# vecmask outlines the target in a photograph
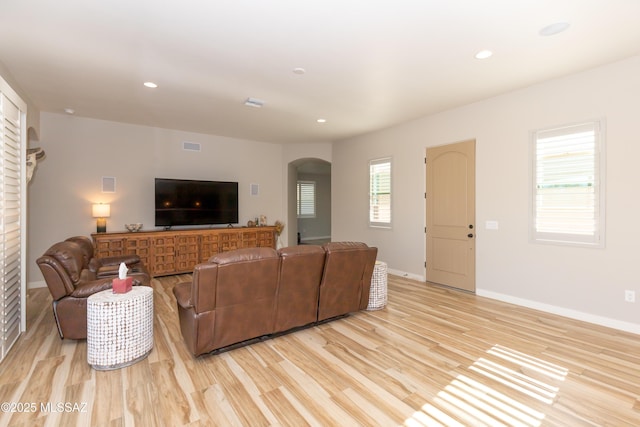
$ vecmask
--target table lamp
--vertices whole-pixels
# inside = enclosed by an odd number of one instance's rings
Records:
[[[98,203],[100,204],[92,204],[92,216],[97,219],[97,233],[102,233],[106,232],[106,218],[110,217],[110,205],[108,204]]]

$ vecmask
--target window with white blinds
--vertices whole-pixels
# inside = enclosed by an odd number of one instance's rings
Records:
[[[23,263],[21,225],[22,221],[22,204],[23,196],[21,175],[23,160],[21,154],[21,147],[23,128],[21,124],[23,114],[19,106],[3,93],[7,90],[4,82],[0,79],[0,208],[0,324],[1,328],[0,357],[4,358],[9,349],[19,336],[23,328],[24,293],[22,287]]]
[[[297,181],[297,218],[316,218],[316,185],[315,181]]]
[[[369,225],[375,227],[391,227],[391,221],[391,158],[380,158],[382,159],[371,160],[369,164]]]
[[[26,298],[26,289],[24,277],[25,265],[25,235],[22,231],[26,218],[25,209],[26,189],[23,171],[26,160],[26,105],[6,82],[0,76],[0,360],[4,358],[11,347],[26,328],[25,312]]]
[[[533,185],[532,210],[532,237],[534,241],[602,247],[604,243],[604,121],[595,121],[533,132],[532,140],[533,153],[532,181]]]

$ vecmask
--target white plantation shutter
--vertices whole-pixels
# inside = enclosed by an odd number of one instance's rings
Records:
[[[604,245],[604,210],[603,171],[604,167],[602,122],[590,122],[557,128],[538,131],[533,134],[533,225],[532,235],[534,240],[540,241],[598,246]]]
[[[24,265],[24,236],[22,230],[24,219],[23,203],[25,196],[23,169],[25,162],[23,142],[26,131],[24,121],[26,108],[14,92],[0,79],[0,211],[0,274],[2,282],[0,286],[0,355],[2,360],[25,327],[25,290],[23,285]]]
[[[298,218],[314,218],[316,215],[316,183],[313,181],[297,181],[297,214]]]
[[[370,181],[370,189],[369,193],[370,201],[369,206],[369,222],[370,226],[387,227],[391,227],[391,158],[383,158],[370,161],[370,169],[369,173]]]

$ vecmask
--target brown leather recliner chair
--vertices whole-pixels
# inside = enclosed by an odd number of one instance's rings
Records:
[[[325,260],[325,252],[322,247],[314,245],[304,245],[281,248],[277,251],[280,257],[280,274],[275,323],[273,332],[280,332],[311,324],[317,321],[319,290],[319,285],[322,277]]]
[[[373,271],[377,254],[377,248],[368,246],[360,242],[331,242],[323,245],[326,255],[323,274],[319,292],[318,321],[365,309],[367,308]]]
[[[275,249],[265,247],[240,249],[215,255],[206,263],[199,264],[194,267],[192,282],[179,283],[172,289],[177,301],[181,331],[187,347],[196,356],[230,345],[271,333],[276,304],[279,259]]]
[[[78,243],[71,241],[65,241],[54,244],[40,257],[36,261],[42,273],[53,299],[52,306],[60,338],[79,339],[85,339],[87,335],[87,298],[94,293],[111,288],[113,278],[117,277],[117,273],[107,277],[98,278],[94,272],[86,268],[86,253]],[[134,278],[134,285],[150,285],[150,276],[144,272],[128,274]]]

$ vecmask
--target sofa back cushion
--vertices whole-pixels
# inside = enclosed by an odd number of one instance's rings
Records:
[[[247,248],[220,254],[210,258],[209,262],[216,265],[215,291],[215,323],[214,344],[216,348],[222,347],[248,339],[272,333],[278,283],[278,268],[279,260],[276,251],[271,248]],[[198,291],[202,294],[202,288]]]
[[[84,260],[82,248],[77,243],[64,241],[53,244],[45,253],[45,254],[36,260],[54,300],[58,300],[64,296],[71,294],[74,290],[76,285],[82,278]]]
[[[314,245],[303,245],[283,248],[278,251],[280,258],[280,279],[276,311],[275,328],[274,332],[279,332],[316,322],[317,318],[319,288],[325,260],[325,252],[322,247]]]
[[[83,255],[83,268],[88,268],[90,262],[93,257],[94,250],[93,245],[91,239],[85,236],[75,236],[65,239],[67,241],[77,243],[80,247],[82,251]]]
[[[318,321],[360,310],[367,308],[372,274],[378,249],[359,242],[332,242],[323,245],[326,255],[323,275],[320,287],[318,314]]]

